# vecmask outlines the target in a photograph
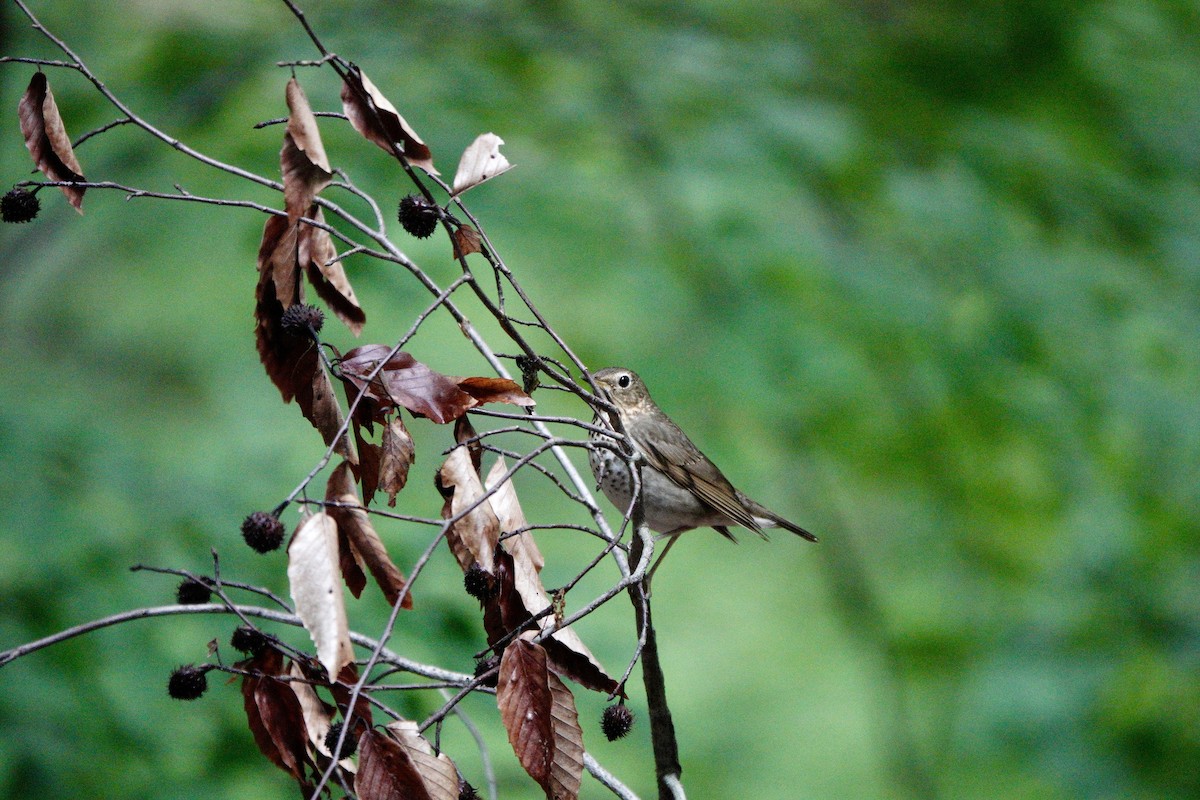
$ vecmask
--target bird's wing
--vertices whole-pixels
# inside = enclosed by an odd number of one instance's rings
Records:
[[[753,516],[739,500],[737,491],[719,469],[677,428],[671,440],[652,431],[665,429],[660,425],[635,425],[631,430],[627,427],[649,465],[665,475],[680,487],[690,490],[695,496],[736,523],[758,533],[762,529]]]

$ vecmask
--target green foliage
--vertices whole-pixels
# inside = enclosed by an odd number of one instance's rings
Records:
[[[1200,20],[1190,4],[1141,0],[1075,3],[759,3],[310,3],[306,11],[332,49],[361,63],[426,140],[444,174],[477,132],[497,131],[517,169],[472,193],[472,208],[538,305],[590,365],[636,368],[661,404],[748,493],[823,537],[815,548],[783,536],[734,548],[713,533],[690,533],[655,579],[655,610],[689,791],[699,797],[1185,798],[1200,794],[1200,412],[1200,189]],[[225,573],[285,590],[282,555],[259,557],[240,544],[241,517],[277,502],[310,467],[321,445],[294,407],[282,407],[259,365],[251,336],[258,214],[89,193],[82,219],[47,190],[36,222],[0,229],[0,648],[128,607],[171,603],[176,580],[125,571],[136,561],[206,571],[215,546]],[[253,749],[236,690],[214,679],[205,697],[183,708],[162,688],[175,665],[203,661],[208,639],[227,641],[235,619],[137,622],[34,654],[0,670],[0,793],[6,796],[285,797],[295,792]],[[202,149],[267,175],[278,169],[279,131],[250,126],[284,113],[282,60],[314,55],[282,6],[157,4],[33,2],[33,9],[143,114]],[[122,127],[78,149],[88,178],[136,176],[139,185],[277,202],[268,191],[213,174]],[[398,645],[433,661],[483,639],[448,555],[414,612],[454,642],[401,631]],[[395,339],[427,301],[402,275],[353,259],[346,264],[369,316],[369,341]],[[411,188],[379,150],[322,121],[330,157],[389,207]],[[587,746],[644,796],[652,796],[644,728],[611,745],[596,728],[603,703],[581,700]],[[73,74],[51,73],[59,105],[75,135],[115,117]],[[435,514],[441,503],[427,479],[450,432],[418,429],[410,513]],[[597,655],[612,668],[628,657],[629,619],[601,617],[584,628]],[[422,361],[460,375],[461,338],[451,324],[413,350]],[[0,167],[13,183],[31,169],[13,114],[0,129]],[[49,48],[5,6],[3,54],[48,57]],[[404,240],[409,253],[445,281],[455,274],[444,239]],[[505,797],[533,796],[500,737],[491,739]],[[14,109],[32,68],[0,65],[0,109]],[[300,72],[315,109],[336,108],[338,87],[326,75]],[[424,538],[400,528],[388,540],[399,565],[412,562]],[[527,500],[531,519],[558,510]],[[545,548],[569,556],[569,540]]]

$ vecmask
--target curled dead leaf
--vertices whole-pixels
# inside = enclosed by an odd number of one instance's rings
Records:
[[[308,736],[304,711],[300,700],[290,686],[277,678],[288,674],[282,654],[273,647],[267,647],[254,657],[238,664],[247,674],[243,678],[241,687],[248,724],[257,745],[262,753],[277,766],[291,774],[303,787],[311,789],[306,779],[305,768],[311,763],[308,753]]]
[[[431,369],[403,351],[390,356],[392,348],[385,345],[363,345],[346,353],[339,363],[341,377],[359,390],[366,388],[366,394],[383,410],[399,406],[438,423],[447,423],[457,418],[475,404],[473,398],[459,388],[454,380]],[[368,384],[366,380],[381,362],[385,362],[376,377]]]
[[[284,189],[285,204],[290,221],[306,215],[316,195],[330,183],[333,174],[321,140],[316,120],[305,95],[297,80],[293,76],[286,86],[286,98],[289,109],[288,122],[280,157]]]
[[[389,154],[394,155],[393,145],[398,144],[408,162],[420,167],[433,176],[439,174],[433,165],[431,151],[412,129],[392,104],[367,77],[357,65],[351,64],[344,81],[341,96],[345,113],[355,130]]]
[[[388,496],[388,506],[394,507],[397,493],[406,485],[409,470],[415,458],[414,443],[398,412],[387,423],[382,436],[379,470],[379,485]]]
[[[489,502],[480,500],[485,492],[466,447],[458,446],[453,449],[436,476],[436,484],[445,499],[442,515],[443,519],[458,518],[447,530],[447,541],[464,572],[476,564],[488,572],[493,572],[494,555],[500,532],[499,522]]]
[[[326,501],[338,502],[339,506],[329,508],[329,513],[337,523],[339,533],[344,533],[357,556],[371,573],[389,603],[395,605],[406,585],[406,578],[390,558],[381,539],[371,523],[369,516],[359,500],[349,463],[343,462],[331,474],[326,486]],[[413,604],[411,592],[404,596],[402,607],[410,610]]]
[[[300,231],[298,247],[298,262],[304,269],[311,285],[339,319],[358,337],[367,318],[357,299],[329,233],[324,229],[305,224]],[[311,213],[315,221],[324,222],[323,210],[317,206]]]
[[[37,71],[32,78],[18,105],[18,116],[25,143],[37,167],[49,180],[64,182],[82,182],[86,180],[76,157],[45,74]],[[62,186],[62,191],[74,208],[82,214],[81,204],[85,191],[85,187]]]

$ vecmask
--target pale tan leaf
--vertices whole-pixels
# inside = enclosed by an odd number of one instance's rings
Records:
[[[291,595],[298,615],[309,633],[317,650],[318,659],[334,681],[344,665],[354,661],[341,585],[336,522],[328,513],[320,512],[304,519],[298,526],[288,547],[288,575]]]
[[[332,178],[332,173],[319,133],[315,117],[299,84],[294,77],[287,83],[286,96],[289,112],[288,125],[280,155],[281,171],[283,178],[285,205],[290,221],[295,222],[299,217],[307,215],[316,195],[329,184]]]
[[[354,129],[389,154],[394,155],[393,144],[399,144],[409,163],[419,166],[432,175],[440,174],[433,166],[430,150],[388,100],[356,65],[351,64],[346,76],[341,94],[344,110]]]
[[[452,186],[453,194],[458,195],[475,186],[512,168],[512,164],[499,152],[499,148],[505,142],[498,136],[491,132],[479,135],[462,155]]]
[[[578,721],[578,715],[572,693],[557,675],[550,671],[546,675],[552,699],[552,710],[554,741],[554,751],[551,766],[551,778],[547,796],[562,800],[571,800],[579,795],[584,764],[583,759],[584,751],[581,728]]]
[[[560,648],[546,642],[556,667],[581,683],[592,688],[603,687],[607,690],[616,685],[576,632],[570,627],[556,629],[556,620],[553,614],[538,619],[539,628],[544,632],[552,631],[551,638]],[[552,605],[552,600],[544,587],[539,574],[545,563],[531,532],[525,531],[520,534],[503,538],[500,545],[513,557],[513,584],[526,610],[532,615]],[[497,490],[490,499],[503,533],[510,533],[528,525],[511,480],[500,483],[507,471],[504,459],[499,458],[488,473],[486,488]]]
[[[339,530],[345,533],[354,550],[371,573],[389,603],[394,605],[407,582],[404,576],[391,560],[381,539],[372,524],[366,510],[362,505],[354,486],[353,475],[348,462],[343,462],[333,471],[327,483],[326,500],[340,503],[342,507],[329,507],[329,514],[336,520]],[[402,608],[411,609],[413,603],[411,593],[406,594],[402,603]]]
[[[455,517],[474,506],[447,530],[447,541],[465,573],[475,563],[488,572],[493,572],[494,554],[500,531],[499,521],[488,501],[479,502],[484,490],[466,447],[458,446],[453,449],[437,474],[437,485],[445,500],[442,514],[443,520]]]
[[[82,182],[86,180],[76,157],[45,74],[37,71],[33,77],[18,105],[19,123],[28,149],[38,169],[51,181],[72,182]],[[62,186],[62,191],[74,208],[82,214],[81,202],[85,191],[84,187]]]
[[[381,453],[378,484],[388,495],[388,506],[394,507],[397,493],[406,485],[409,470],[415,459],[415,450],[413,441],[398,412],[389,421],[382,434]]]
[[[542,647],[523,638],[516,638],[503,650],[497,684],[497,702],[501,718],[514,751],[526,772],[550,794],[555,742],[553,712],[553,697],[548,684],[548,671],[545,652]]]
[[[453,762],[444,753],[435,755],[432,746],[418,731],[417,723],[407,720],[400,720],[387,724],[387,730],[406,752],[411,762],[421,775],[426,789],[432,800],[459,800],[459,781],[458,772]]]

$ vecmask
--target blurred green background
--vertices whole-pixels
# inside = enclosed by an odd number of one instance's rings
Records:
[[[330,49],[359,62],[429,144],[446,177],[476,134],[495,130],[517,169],[467,197],[497,247],[545,314],[590,366],[627,365],[742,489],[823,536],[817,547],[783,535],[734,547],[709,531],[690,534],[655,580],[655,612],[689,792],[696,798],[1196,798],[1200,783],[1200,8],[1189,2],[608,2],[305,2],[311,21]],[[172,602],[175,580],[126,570],[136,562],[206,571],[217,548],[224,575],[287,591],[282,552],[261,558],[241,544],[237,525],[249,510],[272,507],[298,483],[322,451],[313,430],[265,379],[251,338],[259,214],[89,192],[82,218],[48,190],[37,222],[0,228],[0,645],[3,649],[110,612]],[[132,623],[38,652],[0,670],[0,795],[14,797],[293,798],[295,787],[254,750],[236,686],[219,681],[194,705],[169,701],[163,688],[171,667],[204,659],[209,639],[227,640],[233,620],[199,616]],[[315,53],[279,2],[32,2],[32,8],[138,112],[208,154],[275,177],[282,129],[250,126],[285,114],[283,61]],[[210,171],[125,126],[83,145],[78,154],[88,178],[280,204],[270,192]],[[438,554],[392,647],[414,657],[466,671],[483,631],[449,554]],[[399,269],[352,258],[347,267],[370,318],[362,341],[394,342],[430,298]],[[331,160],[388,207],[410,188],[392,161],[334,120],[321,122]],[[597,731],[602,699],[577,691],[588,748],[645,798],[654,796],[647,724],[612,746]],[[30,176],[14,109],[33,68],[0,64],[0,166],[10,183]],[[451,431],[414,422],[419,458],[398,509],[435,517],[442,504],[430,481]],[[620,599],[580,629],[608,670],[619,674],[632,651],[632,613]],[[74,72],[52,71],[50,81],[74,136],[117,116]],[[438,320],[408,349],[437,370],[482,373],[452,322]],[[518,768],[485,697],[465,707],[487,735],[505,799],[541,796]],[[593,539],[544,533],[547,586],[563,582],[597,551]],[[59,58],[8,3],[3,6],[0,53]],[[445,240],[413,241],[393,221],[394,240],[444,285],[456,276]],[[581,517],[529,472],[518,485],[534,522]],[[429,539],[426,527],[380,525],[398,564],[407,569]],[[477,786],[483,773],[461,724],[446,726],[445,745]],[[300,71],[315,109],[339,109],[333,73]],[[377,633],[385,610],[372,588],[350,608],[357,629]],[[609,565],[568,602],[578,606],[616,577]],[[540,391],[543,410],[584,416],[583,406]],[[403,697],[397,707],[420,720],[439,698]],[[509,350],[471,303],[466,306],[498,350]],[[343,349],[355,340],[331,323],[326,332]],[[583,797],[609,796],[587,777]]]

